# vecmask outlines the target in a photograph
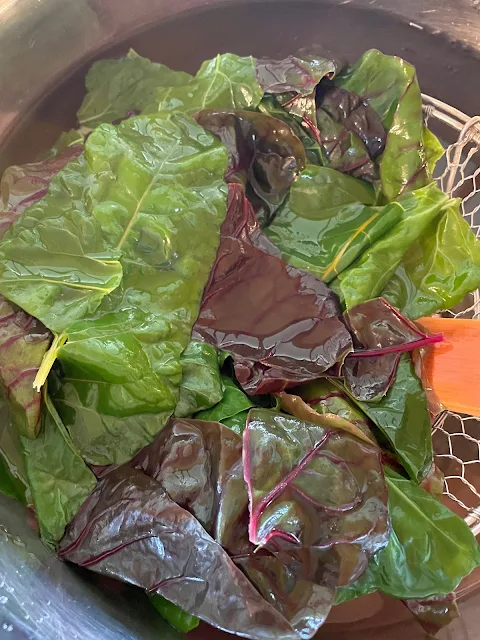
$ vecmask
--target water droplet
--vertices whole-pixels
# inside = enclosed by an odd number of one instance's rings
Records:
[[[47,600],[45,604],[48,606],[51,605],[51,600]]]
[[[0,604],[4,605],[5,604],[8,602],[8,597],[6,596],[0,596]]]
[[[14,587],[7,585],[6,584],[5,589],[8,593],[13,593],[15,591]]]
[[[18,546],[24,547],[25,545],[23,541],[18,536],[14,538],[13,539],[13,543]]]
[[[30,619],[30,615],[26,613],[25,615],[24,613],[24,616],[25,620],[29,620]]]
[[[43,622],[44,618],[42,617],[41,617],[37,619],[37,623],[39,623],[39,624]]]

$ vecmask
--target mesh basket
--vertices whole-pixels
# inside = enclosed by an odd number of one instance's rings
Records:
[[[425,118],[433,129],[437,129],[443,133],[442,137],[454,141],[447,147],[443,161],[440,165],[437,178],[440,187],[449,195],[462,198],[461,213],[469,223],[477,238],[480,238],[480,115],[470,118],[456,109],[434,98],[423,94],[423,99]],[[433,441],[437,464],[445,475],[445,485],[444,492],[447,500],[456,511],[463,516],[475,535],[480,534],[480,417],[468,416],[444,410],[436,419],[433,426]],[[467,296],[461,305],[441,314],[450,317],[480,319],[480,289]]]

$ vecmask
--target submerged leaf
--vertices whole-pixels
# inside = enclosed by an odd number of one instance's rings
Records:
[[[480,564],[480,547],[466,523],[425,490],[387,468],[386,473],[389,492],[389,511],[391,515],[393,531],[388,545],[371,559],[367,570],[357,582],[337,591],[337,603],[378,590],[392,597],[403,599],[424,599],[454,591],[462,579]]]
[[[353,543],[358,544],[366,559],[387,544],[390,530],[387,508],[387,494],[380,459],[380,450],[338,430],[334,430],[268,410],[251,409],[243,440],[244,444],[243,455],[246,481],[249,489],[250,513],[249,536],[252,543],[276,550],[293,547],[314,547],[325,550],[337,544]]]
[[[233,354],[236,378],[248,394],[279,392],[289,385],[316,378],[337,362],[341,362],[351,349],[351,338],[338,316],[339,310],[336,298],[326,285],[306,273],[287,266],[278,256],[278,251],[263,234],[245,197],[241,186],[232,184],[229,193],[229,203],[226,221],[222,227],[222,237],[216,261],[203,297],[201,309],[195,325],[193,335]]]
[[[23,437],[22,442],[24,450],[27,477],[33,500],[42,538],[47,544],[55,544],[63,535],[66,526],[75,515],[84,501],[95,486],[96,482],[94,475],[88,468],[75,448],[67,431],[51,402],[47,397],[43,406],[41,432],[35,440]]]
[[[230,156],[229,169],[226,177],[229,182],[240,182],[248,186],[266,207],[265,224],[269,223],[277,207],[282,203],[298,173],[305,167],[306,158],[303,146],[292,130],[280,120],[261,113],[242,110],[204,110],[194,115],[197,122],[220,139],[227,148]]]
[[[454,620],[460,617],[456,601],[455,593],[451,593],[446,595],[434,596],[424,600],[420,600],[404,599],[403,602],[424,630],[430,635],[434,635],[447,626]]]
[[[480,243],[473,233],[467,220],[463,219],[458,210],[458,201],[452,200],[444,207],[444,211],[438,220],[434,220],[404,256],[402,262],[386,286],[382,294],[408,317],[414,319],[430,315],[439,311],[451,308],[462,300],[466,294],[480,287]]]
[[[377,297],[383,290],[405,255],[414,242],[425,233],[429,226],[442,212],[448,197],[433,183],[421,189],[404,195],[399,201],[404,210],[401,221],[386,233],[347,269],[338,276],[338,286],[344,298],[347,309],[367,300]]]
[[[372,244],[398,223],[404,210],[396,203],[382,207],[366,206],[374,203],[373,189],[361,181],[328,168],[309,165],[300,175],[291,188],[289,199],[265,232],[268,238],[280,249],[283,258],[291,265],[308,270],[320,279],[329,282],[344,270]]]
[[[174,114],[130,118],[117,127],[102,125],[87,138],[85,157],[71,163],[54,178],[47,197],[31,208],[9,232],[0,247],[4,259],[0,289],[52,329],[69,338],[57,353],[66,374],[53,400],[83,456],[94,465],[126,461],[154,437],[176,406],[181,378],[180,357],[189,340],[191,330],[218,245],[219,229],[225,214],[226,193],[223,179],[228,155],[219,142],[188,117]],[[28,274],[30,259],[43,258],[33,283]],[[95,272],[100,279],[109,278],[101,288],[94,284]],[[17,256],[14,270],[7,257],[12,251]],[[111,287],[121,284],[115,293],[107,295]]]

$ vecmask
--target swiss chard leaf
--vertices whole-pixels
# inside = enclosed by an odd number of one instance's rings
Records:
[[[419,600],[405,599],[403,602],[415,617],[417,621],[428,634],[433,636],[439,632],[442,628],[447,626],[454,620],[460,617],[456,601],[455,593],[451,593],[446,595],[436,596],[426,599]]]
[[[316,112],[316,137],[324,151],[328,166],[341,172],[373,183],[378,179],[378,167],[371,158],[366,145],[356,133],[347,129],[344,124],[336,122],[329,113],[320,107]]]
[[[385,147],[386,133],[379,116],[373,108],[360,98],[357,94],[335,86],[320,86],[317,90],[316,102],[335,122],[340,123],[348,130],[356,134],[366,145],[370,157],[374,158],[381,154]]]
[[[87,93],[77,114],[80,125],[93,128],[103,123],[111,123],[122,118],[131,110],[142,110],[152,101],[159,87],[168,87],[186,84],[193,79],[189,74],[179,71],[172,70],[164,65],[152,62],[130,50],[125,58],[100,60],[94,63],[87,74],[85,82]]]
[[[188,612],[223,630],[260,640],[281,636],[293,640],[299,637],[289,621],[264,599],[222,548],[207,532],[193,514],[198,515],[205,526],[212,528],[224,542],[229,539],[237,540],[234,515],[242,515],[248,501],[241,471],[241,438],[219,424],[200,421],[177,421],[170,430],[163,431],[157,442],[140,454],[134,462],[137,468],[121,467],[106,473],[70,525],[60,545],[60,556],[80,565],[134,584],[159,595]],[[176,502],[171,499],[163,487],[162,481],[173,490]],[[239,467],[241,473],[232,479],[231,465]],[[194,465],[195,473],[187,475],[182,469]],[[184,456],[186,442],[189,446],[189,457]],[[224,476],[216,475],[223,470]]]
[[[355,543],[368,556],[386,546],[389,535],[389,524],[387,508],[387,495],[380,460],[380,450],[336,429],[331,429],[268,410],[252,409],[249,414],[247,426],[243,436],[243,456],[246,482],[248,486],[250,515],[249,536],[252,543],[276,550],[294,545],[327,549],[338,543]]]
[[[38,321],[7,301],[4,297],[0,295],[0,379],[5,388],[13,419],[22,433],[31,437],[36,435],[40,426],[41,395],[34,390],[33,383],[45,353],[49,347],[51,336],[47,329]],[[0,185],[0,238],[4,235],[14,222],[30,206],[41,199],[46,193],[52,179],[66,164],[80,155],[83,147],[75,146],[58,152],[54,158],[45,159],[40,162],[10,167],[4,172]]]
[[[217,350],[212,346],[204,342],[191,341],[180,357],[180,362],[182,369],[182,380],[179,399],[175,411],[176,417],[187,417],[199,411],[206,410],[222,400],[223,395],[222,382],[219,365],[219,356]]]
[[[48,354],[61,359],[66,381],[55,395],[56,405],[83,456],[91,463],[102,464],[125,461],[152,439],[175,408],[181,377],[180,355],[187,344],[218,244],[219,228],[225,214],[226,193],[223,179],[228,155],[219,142],[188,117],[174,114],[130,118],[117,127],[105,124],[95,130],[86,141],[86,159],[79,159],[60,172],[47,197],[27,212],[2,244],[5,255],[22,247],[20,254],[28,266],[28,251],[35,252],[40,238],[46,243],[38,248],[45,259],[34,283],[17,262],[14,279],[8,264],[3,265],[9,296],[57,331],[62,331],[68,342]],[[85,286],[71,280],[88,262],[103,274],[114,270],[116,291],[107,297],[108,289],[92,286],[92,273],[80,274]],[[55,273],[57,282],[45,283],[45,274]],[[121,262],[106,260],[105,255],[121,257]],[[29,240],[35,243],[23,252]],[[103,297],[103,305],[94,312]]]
[[[282,203],[298,173],[305,167],[306,160],[304,147],[292,130],[280,120],[261,113],[243,110],[202,110],[194,116],[197,122],[221,140],[228,150],[230,158],[227,180],[240,182],[250,188],[266,210],[263,215],[265,225],[270,222],[278,206]]]
[[[43,408],[41,433],[34,441],[23,436],[22,440],[26,472],[42,537],[47,544],[55,544],[63,535],[66,526],[75,515],[82,504],[96,484],[96,479],[76,450],[67,431],[50,400],[46,396]]]
[[[300,175],[291,188],[289,199],[265,232],[267,236],[280,250],[284,259],[291,265],[308,270],[320,279],[329,282],[345,269],[373,243],[398,223],[402,216],[403,208],[396,203],[382,207],[366,206],[374,203],[373,190],[363,182],[328,168],[310,165]]]
[[[258,106],[259,111],[283,121],[289,127],[302,143],[305,150],[307,161],[312,164],[323,166],[327,164],[327,160],[324,151],[319,143],[299,121],[291,114],[286,111],[280,104],[275,96],[266,94]]]
[[[249,409],[255,406],[248,396],[240,389],[230,377],[222,375],[223,391],[223,396],[219,402],[210,408],[196,414],[195,418],[203,420],[216,421],[221,423],[241,434],[245,428],[246,420]]]
[[[253,57],[240,57],[234,54],[227,53],[217,55],[214,59],[203,62],[196,75],[184,82],[162,86],[160,82],[150,101],[141,109],[145,113],[152,113],[163,110],[170,111],[180,111],[185,113],[192,114],[204,109],[252,109],[256,108],[263,96],[264,91],[258,82],[256,76],[256,63]]]
[[[316,86],[324,77],[333,78],[341,67],[341,63],[337,60],[321,56],[312,51],[298,56],[289,56],[283,60],[261,59],[256,59],[256,76],[264,91],[271,94],[283,94],[287,92],[303,95],[310,95]]]
[[[441,213],[449,198],[433,183],[421,189],[407,194],[400,198],[399,202],[404,209],[401,220],[378,240],[347,269],[339,275],[337,289],[342,296],[348,309],[364,301],[377,297],[383,290],[405,255],[415,241],[427,230],[429,226]]]
[[[313,409],[320,414],[332,414],[343,418],[357,427],[371,440],[375,442],[376,438],[372,429],[372,424],[365,414],[361,410],[351,399],[329,380],[325,378],[316,380],[301,386],[294,391]]]
[[[480,286],[480,244],[473,233],[468,223],[459,213],[457,201],[452,200],[447,204],[441,217],[433,222],[407,252],[392,278],[387,284],[382,294],[408,317],[414,319],[432,314],[438,311],[448,309],[460,302],[466,294]]]
[[[403,466],[414,481],[421,482],[429,471],[433,461],[433,455],[431,429],[431,423],[427,400],[421,381],[416,375],[410,356],[402,353],[398,365],[395,380],[386,395],[377,402],[358,402],[361,409],[380,430],[386,437]]]
[[[389,508],[393,530],[388,545],[371,559],[367,570],[357,582],[337,591],[337,603],[377,590],[395,598],[406,599],[423,599],[454,591],[462,579],[480,564],[480,546],[465,522],[423,489],[387,468],[386,473],[389,492]]]
[[[412,351],[440,341],[444,338],[440,335],[427,336],[415,325],[402,315],[383,298],[377,298],[353,307],[345,315],[345,319],[351,331],[356,347],[355,351],[346,358],[341,371],[347,388],[356,399],[364,401],[375,401],[384,396],[394,381],[401,352]]]
[[[221,349],[230,351],[234,358],[236,378],[248,394],[277,393],[292,384],[316,378],[334,364],[342,361],[351,348],[351,337],[338,317],[339,309],[336,298],[326,285],[306,273],[287,266],[278,256],[278,251],[263,234],[240,185],[230,184],[227,218],[222,227],[222,237],[216,261],[203,297],[201,309],[194,328],[193,338],[203,339]]]
[[[385,150],[380,160],[380,175],[383,192],[389,202],[407,190],[422,188],[431,178],[424,143],[424,130],[421,94],[414,67],[398,57],[384,55],[376,50],[370,50],[363,54],[361,58],[335,80],[335,84],[343,88],[356,93],[377,112],[388,132]]]

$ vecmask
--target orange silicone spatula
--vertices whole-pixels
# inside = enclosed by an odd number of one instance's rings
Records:
[[[417,322],[430,333],[443,333],[446,341],[435,344],[427,350],[424,362],[426,376],[437,395],[439,400],[444,407],[455,412],[480,416],[480,320],[431,317],[420,318]]]

